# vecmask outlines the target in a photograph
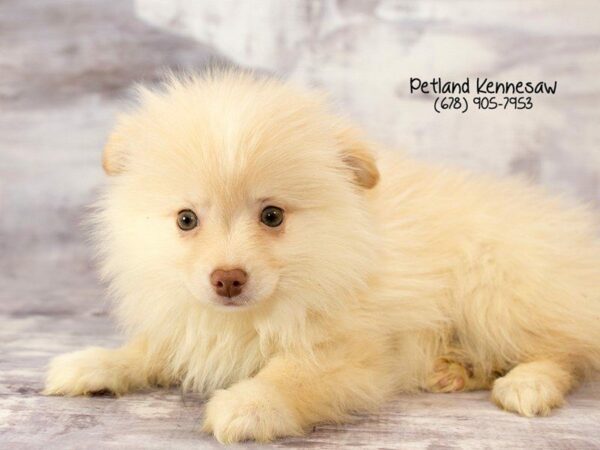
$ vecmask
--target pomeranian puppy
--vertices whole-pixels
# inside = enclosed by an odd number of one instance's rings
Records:
[[[441,392],[491,388],[491,399],[502,408],[527,416],[545,415],[563,403],[565,394],[584,378],[600,368],[600,247],[596,217],[582,207],[568,207],[519,181],[498,181],[420,164],[400,154],[374,148],[355,127],[329,110],[320,94],[305,92],[280,81],[233,70],[214,70],[208,74],[171,79],[158,90],[139,89],[139,106],[121,117],[105,149],[102,166],[110,177],[96,216],[96,236],[102,259],[102,272],[116,301],[116,313],[130,340],[118,349],[90,348],[56,358],[50,365],[45,394],[74,396],[108,391],[117,395],[148,387],[177,385],[209,396],[202,428],[225,444],[248,439],[260,441],[301,434],[317,423],[346,421],[354,412],[371,410],[398,392],[422,390]]]

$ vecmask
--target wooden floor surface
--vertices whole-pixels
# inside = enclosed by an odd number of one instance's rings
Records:
[[[45,397],[40,395],[45,365],[52,356],[88,345],[112,346],[118,343],[111,330],[110,322],[103,312],[92,306],[87,313],[75,315],[59,311],[55,314],[4,314],[0,316],[0,449],[34,448],[115,449],[153,448],[198,449],[221,447],[215,440],[199,431],[204,401],[195,395],[183,395],[177,390],[155,390],[117,398],[107,397],[77,398]],[[271,445],[277,448],[308,448],[429,449],[440,448],[485,449],[492,448],[515,449],[587,449],[600,448],[600,383],[589,383],[569,397],[569,404],[548,417],[528,419],[501,411],[488,401],[489,392],[404,395],[391,400],[379,414],[357,418],[354,423],[337,426],[320,426],[307,437],[282,440]],[[255,448],[260,446],[250,443],[241,445],[237,448]]]

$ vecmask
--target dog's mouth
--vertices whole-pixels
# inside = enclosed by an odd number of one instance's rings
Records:
[[[224,306],[226,307],[230,307],[234,308],[237,307],[246,306],[248,302],[246,301],[240,300],[233,298],[228,298],[219,301],[219,304]]]
[[[198,289],[199,286],[186,281],[187,286],[192,298],[206,305],[210,305],[214,309],[222,311],[230,311],[230,312],[247,310],[256,307],[271,298],[277,289],[277,284],[278,278],[273,279],[268,279],[267,282],[257,284],[247,283],[242,292],[234,296],[220,295],[211,287],[207,290],[207,286],[200,286],[202,289]]]
[[[228,310],[243,309],[250,306],[253,303],[250,297],[243,294],[235,297],[219,297],[213,298],[213,304],[224,309]]]

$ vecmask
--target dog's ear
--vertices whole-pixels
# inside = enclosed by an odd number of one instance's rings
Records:
[[[105,145],[102,157],[102,166],[106,174],[111,176],[121,174],[125,169],[125,156],[126,152],[125,143],[125,139],[118,126],[110,135]]]
[[[379,173],[374,156],[368,144],[362,140],[358,132],[351,128],[344,128],[337,136],[341,151],[342,162],[352,171],[355,183],[359,186],[365,189],[370,189],[376,186],[379,180]]]

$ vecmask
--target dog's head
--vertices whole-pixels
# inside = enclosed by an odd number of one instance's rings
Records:
[[[259,79],[249,74],[227,71],[195,78],[170,80],[158,91],[141,89],[139,107],[121,117],[105,148],[103,166],[111,179],[100,210],[100,246],[105,255],[105,269],[119,295],[156,298],[174,305],[182,299],[226,311],[248,310],[279,302],[311,302],[318,307],[323,301],[340,301],[363,283],[372,265],[372,239],[375,233],[368,210],[367,192],[377,184],[379,175],[372,154],[355,130],[327,110],[319,96],[296,90],[274,79]]]

